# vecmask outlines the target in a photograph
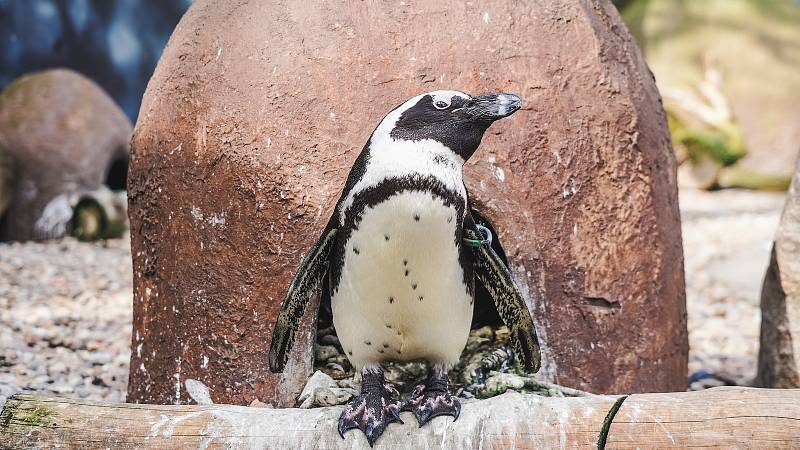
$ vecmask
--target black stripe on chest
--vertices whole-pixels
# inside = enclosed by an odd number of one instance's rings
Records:
[[[463,231],[462,226],[465,210],[466,199],[459,193],[446,187],[440,180],[430,175],[423,175],[415,174],[402,177],[390,178],[382,181],[376,185],[365,189],[355,195],[351,206],[345,212],[344,225],[339,227],[337,234],[337,240],[330,257],[330,293],[337,292],[345,257],[345,247],[353,232],[357,230],[366,208],[374,206],[400,193],[410,191],[419,191],[431,194],[441,199],[446,207],[454,207],[457,211],[454,237],[454,241],[460,253],[464,253],[461,248]]]

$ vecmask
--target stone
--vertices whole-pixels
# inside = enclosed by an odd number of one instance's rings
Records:
[[[339,353],[335,346],[328,345],[314,345],[314,351],[315,359],[319,361],[326,361],[339,356]]]
[[[345,404],[357,394],[354,390],[343,388],[318,388],[313,391],[313,401],[310,407],[321,407],[341,405]]]
[[[272,405],[262,402],[257,399],[255,399],[251,401],[251,403],[247,406],[251,407],[256,408],[272,408]]]
[[[336,347],[340,347],[341,345],[337,336],[332,334],[327,334],[318,339],[318,341],[321,344],[328,345]]]
[[[758,365],[757,385],[770,388],[800,388],[800,161],[798,161],[773,245],[769,264],[764,280],[761,293],[761,312],[762,316]]]
[[[598,0],[515,2],[510,0],[385,3],[243,1],[220,2],[197,0],[174,33],[149,84],[133,138],[129,180],[129,209],[134,267],[134,324],[132,356],[128,401],[177,404],[187,397],[177,379],[194,378],[209,386],[215,403],[249,404],[254,397],[277,406],[292,406],[311,372],[318,298],[307,308],[285,373],[271,375],[266,364],[271,328],[294,271],[324,228],[351,166],[376,123],[402,100],[433,89],[457,89],[476,94],[504,91],[520,94],[526,103],[512,119],[495,125],[465,168],[465,181],[478,214],[491,224],[533,314],[544,350],[542,376],[549,381],[596,392],[674,391],[686,389],[687,345],[682,255],[674,160],[658,91],[639,52],[610,2]]]
[[[14,160],[13,188],[0,237],[5,240],[38,240],[62,237],[68,232],[67,225],[72,216],[72,207],[80,194],[98,189],[104,182],[112,165],[119,160],[126,160],[132,128],[130,121],[116,104],[96,83],[73,71],[64,69],[53,69],[33,73],[20,77],[5,88],[0,95],[0,152]]]
[[[334,389],[340,389],[334,379],[320,371],[316,371],[308,380],[302,392],[297,400],[298,406],[301,408],[309,408],[315,405],[315,401],[317,398],[317,391],[323,389],[331,390]],[[319,392],[320,398],[322,398],[327,394],[324,392]],[[330,395],[337,396],[331,391]]]
[[[196,404],[203,405],[209,405],[213,404],[208,387],[201,382],[193,379],[187,379],[185,382],[185,387],[190,397]]]

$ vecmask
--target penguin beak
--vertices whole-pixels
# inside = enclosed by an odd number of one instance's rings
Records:
[[[475,97],[464,107],[464,111],[474,119],[494,121],[509,116],[518,110],[522,106],[522,101],[518,96],[508,93],[494,93]]]

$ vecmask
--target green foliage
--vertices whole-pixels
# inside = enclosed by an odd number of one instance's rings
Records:
[[[746,155],[747,151],[739,128],[732,121],[726,121],[711,127],[687,127],[672,113],[667,111],[668,125],[672,137],[673,143],[677,150],[682,151],[690,163],[697,164],[706,157],[710,158],[723,166],[730,166]]]
[[[707,130],[699,129],[683,129],[676,131],[673,135],[673,142],[678,143],[683,146],[691,162],[698,162],[703,156],[707,156],[725,166],[732,165],[746,154],[746,149],[742,143],[740,134],[736,128],[732,126],[728,129],[720,128]]]

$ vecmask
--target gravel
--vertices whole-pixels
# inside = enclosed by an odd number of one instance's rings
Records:
[[[129,241],[127,237],[100,243],[84,243],[68,238],[55,242],[0,243],[0,400],[17,390],[115,402],[124,401],[127,386],[131,328],[132,274]],[[681,193],[690,343],[690,373],[703,369],[726,376],[741,384],[749,384],[755,376],[760,317],[759,306],[760,285],[768,260],[771,240],[777,226],[785,195],[744,191],[703,192],[686,190]]]
[[[127,387],[132,310],[132,274],[129,238],[97,243],[84,243],[68,238],[62,240],[39,243],[0,243],[0,307],[0,400],[14,391],[19,390],[114,402],[124,401]]]
[[[731,379],[741,385],[751,385],[756,374],[760,323],[760,288],[769,260],[772,239],[777,228],[786,194],[733,190],[710,192],[685,190],[680,193],[687,293],[688,322],[690,346],[689,372],[694,373],[702,369]]]

